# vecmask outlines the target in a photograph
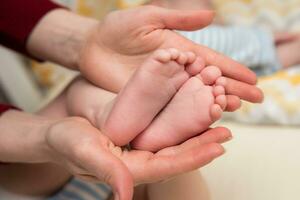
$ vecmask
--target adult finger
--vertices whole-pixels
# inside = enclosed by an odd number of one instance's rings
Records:
[[[78,158],[82,158],[81,162],[85,169],[96,176],[100,181],[104,181],[112,187],[116,200],[131,200],[133,195],[133,189],[134,185],[132,176],[125,164],[115,156],[109,150],[102,147],[98,144],[93,143],[89,143],[88,147],[83,147],[76,153]]]
[[[190,171],[198,168],[203,166],[207,164],[224,153],[224,148],[219,144],[229,140],[232,136],[229,130],[225,128],[220,127],[218,128],[210,129],[201,135],[193,138],[187,141],[180,145],[166,148],[158,152],[150,159],[148,161],[144,168],[145,171],[140,178],[146,180],[160,180],[168,178],[178,174]]]
[[[158,154],[144,166],[144,170],[148,173],[144,173],[143,179],[147,181],[147,179],[152,180],[158,180],[156,181],[167,179],[173,176],[190,171],[194,170],[207,164],[224,153],[224,149],[220,144],[216,143],[209,143],[211,144],[206,144],[202,146],[197,146],[193,148],[188,149],[182,148],[176,150],[178,154],[173,154],[170,148],[170,155],[160,155]]]
[[[262,91],[258,88],[256,86],[250,85],[246,83],[229,78],[223,77],[217,80],[217,85],[221,85],[224,86],[226,93],[226,94],[233,95],[237,96],[242,99],[253,103],[261,103],[263,100],[264,96]]]
[[[212,65],[217,66],[221,69],[222,73],[222,75],[227,77],[247,83],[252,85],[256,84],[257,81],[256,74],[250,70],[250,69],[243,65],[226,56],[216,52],[206,47],[195,44],[195,45],[193,49],[196,54],[200,56],[205,60],[207,65]]]
[[[212,23],[212,22],[214,18],[214,12],[209,10],[187,11],[167,9],[166,8],[156,7],[152,6],[152,8],[158,21],[160,22],[161,28],[171,29],[178,30],[184,30],[188,31],[197,30],[205,27]]]
[[[188,148],[190,148],[203,145],[205,144],[214,143],[220,143],[220,144],[225,142],[231,140],[232,136],[231,131],[228,129],[224,127],[215,127],[217,128],[210,129],[200,134],[200,135],[190,139],[191,140],[188,140],[182,144],[177,148],[179,149],[183,147]]]
[[[240,98],[234,95],[226,95],[227,103],[227,107],[226,105],[225,111],[230,112],[231,112],[235,111],[241,107],[241,102]]]
[[[228,129],[224,127],[217,127],[215,128],[209,129],[201,134],[190,139],[186,141],[180,145],[173,147],[169,147],[164,149],[159,152],[159,155],[164,155],[168,156],[172,154],[172,152],[175,156],[178,152],[182,152],[189,149],[202,146],[206,144],[214,143],[218,143],[220,144],[230,140],[232,137],[231,131]]]

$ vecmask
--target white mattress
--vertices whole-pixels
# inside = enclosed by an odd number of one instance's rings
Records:
[[[204,178],[208,185],[211,195],[211,200],[300,200],[300,131],[299,127],[263,126],[254,126],[240,125],[232,123],[225,123],[224,125],[232,130],[234,139],[225,145],[226,149],[226,154],[211,164],[201,169]]]

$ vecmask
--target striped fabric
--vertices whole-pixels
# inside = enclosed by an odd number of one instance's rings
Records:
[[[60,191],[53,196],[49,198],[46,199],[49,200],[107,200],[111,194],[111,190],[107,185],[103,184],[95,184],[82,181],[78,179],[74,178]]]
[[[190,32],[178,32],[182,35],[198,44],[206,46],[230,57],[239,62],[249,67],[259,75],[265,75],[273,73],[281,68],[281,66],[278,60],[276,53],[276,49],[274,45],[274,41],[272,33],[264,29],[256,27],[242,26],[228,26],[213,25],[201,30]]]

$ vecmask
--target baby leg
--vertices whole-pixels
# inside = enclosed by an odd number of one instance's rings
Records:
[[[85,118],[89,120],[94,126],[99,128],[99,121],[103,115],[104,112],[110,104],[115,98],[116,94],[105,90],[98,87],[89,82],[82,78],[77,78],[69,87],[66,94],[66,103],[67,111],[70,116],[80,116]]]

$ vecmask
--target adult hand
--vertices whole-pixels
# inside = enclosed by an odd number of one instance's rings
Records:
[[[43,115],[50,115],[50,118],[30,114],[19,111],[10,110],[2,114],[0,120],[0,162],[16,163],[57,163],[65,168],[74,175],[83,179],[91,181],[102,181],[108,183],[112,188],[118,199],[125,200],[131,200],[134,184],[147,183],[163,180],[182,173],[190,171],[203,166],[224,153],[221,143],[230,139],[231,135],[227,129],[223,128],[219,128],[211,129],[202,134],[187,141],[180,145],[163,149],[155,154],[151,152],[134,150],[128,151],[116,146],[104,135],[99,130],[95,128],[86,120],[82,118],[73,117],[69,118],[61,118],[64,114],[62,113],[54,119],[51,110],[44,111]]]
[[[225,89],[228,95],[228,105],[227,110],[234,110],[238,108],[241,100],[234,95],[251,102],[260,102],[263,98],[261,91],[253,85],[257,82],[255,74],[245,67],[230,59],[203,46],[195,44],[171,30],[195,30],[209,25],[213,19],[214,14],[210,11],[176,11],[153,6],[145,6],[129,10],[117,11],[111,13],[100,23],[90,18],[83,17],[62,9],[58,9],[50,12],[42,19],[33,31],[28,40],[27,47],[30,53],[38,58],[53,61],[73,69],[79,69],[88,80],[101,87],[112,91],[117,92],[123,87],[135,69],[154,51],[159,48],[168,48],[172,47],[184,50],[192,51],[203,58],[207,65],[217,65],[222,71],[223,75],[227,77]]]
[[[230,139],[231,135],[227,129],[223,128],[217,128],[209,130],[201,135],[191,139],[178,146],[166,148],[154,154],[146,151],[129,150],[123,150],[119,147],[115,146],[106,136],[102,134],[87,121],[79,118],[68,118],[51,125],[46,136],[46,142],[49,144],[50,160],[64,166],[76,176],[85,180],[98,182],[101,181],[105,182],[112,186],[115,195],[115,199],[126,200],[131,200],[133,191],[133,184],[150,183],[160,181],[182,173],[196,169],[205,165],[225,152],[220,144]]]
[[[88,79],[97,85],[116,92],[122,88],[134,70],[155,50],[161,48],[175,48],[192,51],[203,58],[207,65],[214,65],[219,67],[222,71],[223,75],[227,77],[225,88],[226,88],[229,100],[229,110],[233,110],[239,106],[239,99],[230,95],[235,95],[245,100],[252,102],[258,102],[262,101],[263,96],[260,90],[252,85],[256,83],[256,77],[254,73],[242,65],[212,50],[200,45],[195,44],[176,33],[172,29],[190,31],[202,28],[210,24],[213,19],[214,14],[210,11],[179,11],[166,9],[159,7],[149,6],[145,6],[134,9],[113,12],[108,15],[91,34],[81,54],[79,65],[80,70],[85,76]]]

